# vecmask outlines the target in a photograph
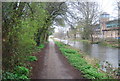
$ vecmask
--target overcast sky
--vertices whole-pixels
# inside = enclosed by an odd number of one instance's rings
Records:
[[[120,0],[96,0],[99,4],[101,8],[104,12],[106,12],[110,14],[110,16],[116,17],[118,15],[117,11],[118,12],[116,9],[117,5],[116,4],[117,1],[120,1]]]
[[[116,18],[118,16],[118,11],[116,10],[117,5],[116,4],[117,1],[120,1],[120,0],[95,0],[96,2],[98,2],[99,5],[100,5],[100,8],[103,12],[107,12],[108,14],[110,14],[110,19],[113,19]],[[57,26],[55,30],[57,32],[59,31],[59,27]],[[88,0],[89,1],[89,0]],[[94,1],[94,0],[93,1]]]

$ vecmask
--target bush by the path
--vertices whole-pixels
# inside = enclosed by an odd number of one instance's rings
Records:
[[[35,56],[30,56],[26,59],[29,61],[37,61],[37,57]]]
[[[30,70],[28,68],[21,66],[17,66],[15,67],[13,72],[5,72],[3,75],[3,80],[6,81],[9,79],[12,80],[10,79],[19,81],[19,79],[26,79],[24,80],[29,79],[29,76],[28,78]]]

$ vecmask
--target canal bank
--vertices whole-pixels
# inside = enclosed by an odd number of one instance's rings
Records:
[[[83,51],[84,52],[88,55],[93,58],[95,58],[101,61],[102,62],[106,62],[106,61],[110,63],[110,65],[111,63],[114,68],[118,68],[118,64],[119,58],[118,59],[119,53],[120,48],[115,48],[111,47],[101,44],[91,44],[90,41],[86,40],[78,40],[80,41],[72,40],[61,40],[61,42],[62,42],[76,48]]]
[[[56,43],[63,55],[67,58],[71,65],[73,65],[76,69],[80,70],[83,74],[83,76],[89,79],[113,79],[113,76],[108,74],[109,73],[106,73],[100,70],[99,68],[99,64],[97,64],[97,62],[91,59],[90,59],[83,54],[83,53],[72,47],[68,45],[64,44],[60,42],[56,42]],[[94,66],[93,63],[91,65],[90,61],[93,62],[94,62]]]
[[[84,42],[82,41],[77,42],[79,41],[62,40],[59,39],[59,41],[64,42],[62,43],[67,44],[71,46],[76,49],[78,49],[78,50],[83,52],[88,56],[91,58],[97,59],[99,61],[99,65],[102,66],[100,68],[104,71],[112,74],[114,74],[110,72],[112,71],[113,72],[116,74],[118,67],[118,59],[119,61],[118,54],[119,48],[114,48],[101,45],[97,44],[91,44],[85,41]],[[109,71],[110,69],[111,71]]]

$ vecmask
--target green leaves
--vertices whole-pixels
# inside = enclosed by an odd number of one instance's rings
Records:
[[[7,72],[3,73],[3,80],[7,80],[6,81],[9,79],[12,80],[10,79],[14,80],[12,79],[19,81],[19,79],[30,79],[28,78],[29,74],[29,69],[25,68],[27,67],[20,66],[16,66],[18,67],[14,68],[14,72]]]
[[[44,8],[48,7],[46,5],[46,3],[19,3],[19,6],[17,2],[13,3],[3,3],[3,23],[2,21],[3,27],[3,37],[5,41],[4,40],[3,47],[3,67],[4,67],[6,72],[9,71],[4,78],[15,78],[19,76],[19,78],[23,78],[26,79],[28,78],[29,70],[26,68],[25,67],[29,65],[25,63],[27,62],[25,61],[35,61],[38,59],[34,56],[31,56],[32,53],[38,51],[40,51],[41,48],[44,48],[44,45],[41,43],[44,43],[48,37],[50,31],[48,31],[48,29],[52,23],[51,24],[50,14],[48,14],[48,11]],[[40,46],[36,46],[37,44],[38,41]],[[36,39],[39,39],[37,42]],[[17,67],[15,67],[16,66],[17,64]],[[15,68],[14,70],[14,66]],[[39,30],[41,31],[38,31]],[[37,34],[39,35],[36,35]]]
[[[67,49],[61,48],[60,50],[63,52],[69,53],[73,53],[74,54],[78,52],[76,51],[71,49]]]
[[[19,75],[21,76],[22,75],[29,75],[29,69],[25,68],[27,67],[20,66],[18,66],[16,67],[14,72]]]
[[[37,48],[41,48],[40,49],[45,47],[44,44],[39,44],[41,45]]]
[[[76,51],[77,50],[71,49],[70,50],[69,46],[59,42],[55,42],[58,46],[60,49],[62,53],[68,60],[71,64],[72,65],[79,70],[84,74],[83,76],[89,79],[109,79],[109,78],[106,74],[106,73],[99,72],[98,69],[87,63],[87,62],[84,58],[80,57],[83,56]]]
[[[35,61],[38,59],[34,56],[31,56],[32,53],[38,51],[40,51],[40,49],[46,47],[42,44],[46,42],[49,36],[50,35],[51,35],[54,29],[55,28],[51,28],[51,26],[54,20],[53,21],[53,17],[57,16],[57,14],[50,15],[53,13],[49,13],[49,11],[50,7],[46,4],[48,3],[42,3],[24,2],[23,3],[19,2],[12,2],[10,3],[4,3],[2,11],[3,13],[3,22],[2,20],[3,31],[2,35],[4,39],[3,46],[3,66],[6,72],[8,72],[4,78],[15,78],[17,77],[26,79],[30,76],[25,76],[29,74],[28,72],[29,72],[27,68],[24,68],[29,65],[25,63],[27,62],[25,61]],[[50,11],[52,12],[56,11],[56,6],[52,4],[55,8]],[[59,3],[54,3],[58,6]],[[17,67],[15,69],[15,66],[19,66]],[[26,73],[28,74],[25,74]]]
[[[30,56],[26,59],[29,61],[37,61],[37,60],[36,56]]]
[[[6,72],[4,73],[2,78],[4,79],[2,80],[9,79],[15,79],[19,76],[18,75],[10,72]]]

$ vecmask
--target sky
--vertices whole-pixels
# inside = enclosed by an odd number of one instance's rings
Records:
[[[108,13],[108,15],[109,13],[111,17],[117,17],[118,13],[117,14],[118,11],[116,9],[117,5],[116,7],[116,2],[119,1],[120,1],[120,0],[96,0],[99,4],[101,8],[103,11]]]

